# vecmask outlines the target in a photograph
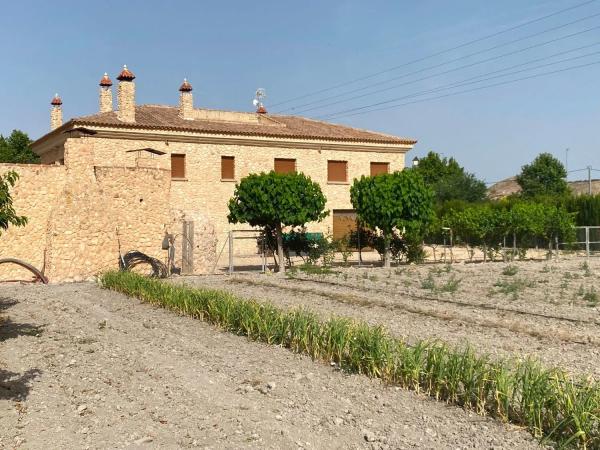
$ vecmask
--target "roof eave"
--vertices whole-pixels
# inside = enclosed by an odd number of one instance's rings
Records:
[[[321,140],[333,142],[349,142],[358,143],[362,142],[371,144],[394,145],[414,145],[419,141],[412,139],[373,139],[343,138],[327,137],[315,135],[308,135],[304,136],[279,134],[248,132],[243,132],[237,131],[233,132],[229,132],[221,130],[217,131],[203,131],[193,128],[155,125],[154,126],[142,125],[135,123],[115,123],[108,124],[87,120],[73,119],[70,121],[74,125],[82,125],[111,128],[150,130],[188,132],[196,134],[214,134],[230,136],[238,135],[245,136],[252,136],[272,138],[311,140]]]

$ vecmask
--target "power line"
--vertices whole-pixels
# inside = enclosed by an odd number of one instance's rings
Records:
[[[597,0],[589,0],[575,5],[535,19],[530,20],[521,24],[510,27],[504,30],[487,35],[432,54],[412,60],[408,62],[361,77],[305,94],[280,102],[270,105],[273,107],[312,96],[372,78],[382,74],[386,73],[439,56],[452,51],[513,31],[544,20],[569,11],[574,10],[595,2]]]
[[[321,116],[320,118],[334,118],[349,117],[353,116],[377,111],[393,109],[412,104],[420,103],[439,99],[461,94],[513,83],[520,81],[572,70],[574,70],[600,64],[600,61],[595,61],[590,63],[574,66],[556,70],[510,80],[470,89],[447,94],[419,100],[374,109],[367,111],[361,111],[350,114],[347,114],[343,111],[325,116]],[[375,105],[369,105],[362,108],[367,108]]]
[[[456,82],[451,83],[434,88],[379,102],[371,104],[367,106],[357,107],[342,111],[346,113],[395,102],[409,98],[418,97],[424,95],[458,87],[479,83],[493,79],[513,75],[520,73],[567,62],[599,54],[600,51],[593,52],[581,55],[531,67],[515,71],[493,76],[487,76],[501,72],[505,72],[513,68],[549,59],[561,54],[567,53],[589,47],[599,45],[600,42],[563,52],[535,60],[519,64],[506,68],[479,75]],[[331,113],[331,115],[336,115],[336,113]]]
[[[340,100],[323,105],[305,109],[297,112],[297,114],[305,113],[316,109],[320,109],[360,98],[387,91],[429,79],[488,62],[496,60],[519,53],[522,53],[529,50],[547,45],[555,42],[600,29],[600,26],[597,26],[583,30],[536,44],[499,55],[444,71],[433,74],[413,80],[362,94],[351,97],[347,99]],[[583,46],[576,49],[570,50],[562,53],[579,50],[588,47]],[[356,89],[363,90],[366,88]],[[561,55],[559,53],[554,56]],[[396,77],[396,79],[403,77]],[[346,95],[346,93],[339,95]],[[600,15],[599,13],[595,15]]]

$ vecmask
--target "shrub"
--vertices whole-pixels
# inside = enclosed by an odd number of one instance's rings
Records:
[[[411,242],[421,240],[434,218],[433,199],[434,193],[424,182],[422,178],[417,172],[409,169],[389,174],[382,174],[372,177],[362,176],[359,180],[355,180],[350,190],[352,204],[360,221],[372,230],[380,230],[383,238],[383,244],[384,266],[389,269],[391,261],[391,242],[395,233],[403,237],[411,236]]]
[[[272,171],[268,173],[251,174],[236,184],[234,195],[230,200],[228,205],[229,211],[228,219],[230,223],[247,223],[252,226],[264,227],[268,234],[273,233],[276,238],[280,273],[285,271],[283,243],[283,228],[287,226],[293,227],[304,226],[307,222],[320,221],[329,214],[325,209],[326,200],[318,183],[313,182],[309,177],[301,173],[290,173],[282,174]]]
[[[508,265],[510,266],[507,266],[503,269],[502,274],[506,276],[513,276],[517,274],[518,272],[518,267],[513,265]]]

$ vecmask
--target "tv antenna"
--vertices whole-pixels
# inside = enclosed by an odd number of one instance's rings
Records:
[[[265,88],[258,88],[256,91],[254,100],[253,101],[253,105],[258,109],[262,109],[264,108],[263,99],[267,97]]]

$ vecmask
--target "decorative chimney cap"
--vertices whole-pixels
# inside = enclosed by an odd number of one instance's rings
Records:
[[[62,101],[58,94],[55,94],[55,95],[51,102],[51,105],[58,106],[62,105]]]
[[[107,73],[105,71],[104,75],[100,81],[99,85],[105,87],[109,87],[113,84]]]
[[[180,92],[190,92],[193,90],[192,85],[188,82],[187,78],[184,78],[183,82],[179,89]]]
[[[264,106],[263,104],[260,104],[256,112],[259,114],[267,114],[267,110]]]
[[[118,74],[117,80],[122,81],[132,81],[135,79],[135,75],[126,67],[128,66],[124,64],[123,69],[119,75]]]

